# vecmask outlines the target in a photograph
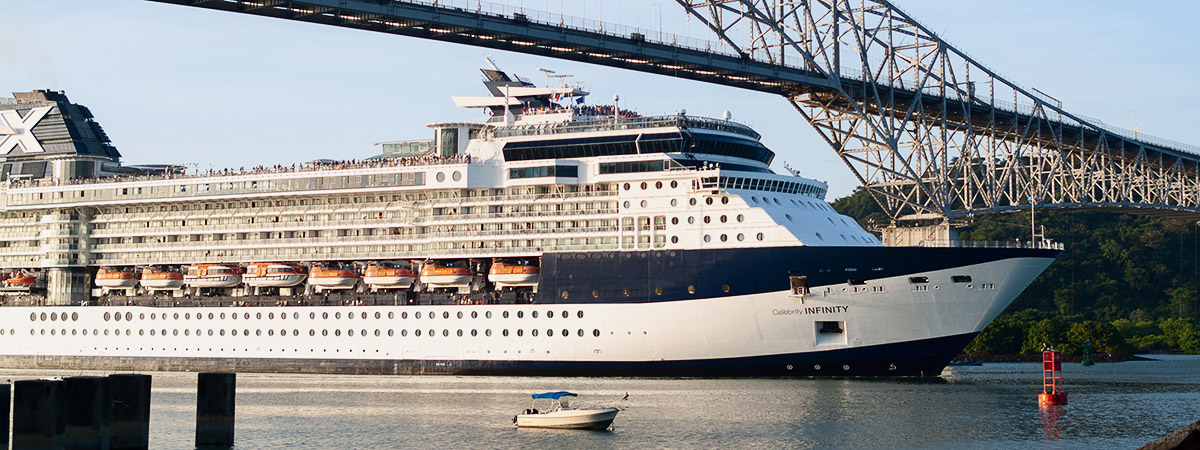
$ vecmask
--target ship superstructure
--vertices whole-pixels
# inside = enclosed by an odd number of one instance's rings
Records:
[[[769,169],[774,155],[751,128],[733,121],[678,114],[645,117],[614,105],[586,106],[580,86],[538,87],[493,66],[483,71],[489,97],[455,97],[456,105],[489,111],[487,122],[433,123],[433,140],[380,143],[383,154],[372,158],[187,174],[168,166],[143,167],[134,175],[120,170],[7,178],[0,207],[0,267],[41,281],[9,291],[10,307],[0,309],[1,362],[60,361],[102,368],[163,366],[208,369],[232,365],[260,370],[408,373],[687,374],[823,374],[820,360],[846,361],[842,375],[914,375],[939,369],[1054,259],[1055,249],[890,248],[825,203],[826,183]],[[155,336],[171,345],[128,345],[143,336]],[[30,109],[18,99],[0,107]]]

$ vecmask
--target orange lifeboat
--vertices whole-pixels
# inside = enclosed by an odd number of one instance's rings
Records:
[[[537,260],[529,259],[502,259],[496,258],[489,271],[488,280],[493,283],[499,289],[507,287],[528,287],[537,286],[540,276],[540,268]]]
[[[351,289],[357,286],[360,277],[352,268],[344,267],[321,265],[314,265],[309,273],[308,284],[313,287],[316,291]]]
[[[409,289],[416,277],[411,267],[405,263],[381,262],[370,262],[367,267],[363,278],[364,282],[373,289]]]
[[[261,262],[248,265],[242,279],[246,285],[256,287],[289,287],[297,285],[303,282],[307,276],[305,268],[301,264],[274,262]]]
[[[236,286],[240,281],[240,274],[236,266],[225,265],[221,264],[197,264],[189,266],[183,280],[187,286],[198,288],[224,288]]]
[[[95,280],[95,285],[103,288],[110,289],[114,288],[119,289],[125,289],[135,287],[140,280],[134,268],[130,267],[101,267],[98,271]]]
[[[184,284],[184,276],[178,270],[151,266],[143,270],[141,276],[141,286],[150,290],[173,290],[182,288]]]
[[[461,291],[468,288],[474,277],[470,269],[468,261],[462,260],[445,261],[427,260],[421,270],[420,275],[421,282],[432,288],[457,288]]]
[[[36,282],[37,278],[36,276],[22,271],[17,271],[10,274],[0,282],[4,287],[12,287],[29,288]]]

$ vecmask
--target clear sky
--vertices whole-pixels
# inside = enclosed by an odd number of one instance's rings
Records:
[[[375,142],[433,137],[426,123],[486,118],[479,111],[454,108],[450,95],[485,95],[478,70],[488,54],[504,69],[541,83],[540,67],[572,75],[591,89],[590,103],[606,103],[619,93],[622,105],[646,114],[672,113],[685,108],[689,114],[720,117],[724,110],[761,132],[764,142],[777,153],[776,169],[785,161],[805,175],[830,182],[830,200],[850,193],[857,184],[851,172],[784,99],[771,95],[666,77],[448,43],[135,0],[2,0],[0,7],[0,94],[37,89],[65,90],[72,101],[89,106],[128,163],[196,163],[200,168],[287,164],[320,158],[353,159],[378,154]],[[1037,88],[1062,101],[1067,110],[1131,130],[1136,121],[1140,132],[1200,146],[1200,34],[1192,27],[1200,12],[1200,1],[1131,2],[1107,0],[897,1],[898,6],[960,49],[1020,85]],[[512,4],[646,28],[659,21],[679,35],[699,35],[699,25],[674,16],[679,7],[669,0],[508,1]]]

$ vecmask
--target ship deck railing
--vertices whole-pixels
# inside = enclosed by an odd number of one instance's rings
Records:
[[[942,247],[965,248],[1003,248],[1026,249],[1061,250],[1065,249],[1064,244],[1047,240],[1037,241],[1032,242],[1028,241],[1015,240],[1007,241],[977,241],[955,240],[946,241],[942,240],[929,240],[921,242],[918,246],[923,247]]]
[[[354,260],[358,261],[381,260],[411,260],[515,257],[534,257],[547,253],[614,251],[622,250],[618,243],[584,244],[546,244],[534,247],[515,247],[502,244],[498,247],[492,245],[465,247],[416,248],[400,253],[394,250],[373,250],[363,246],[335,247],[336,252],[322,253],[319,257],[326,260]],[[114,254],[100,250],[93,250],[88,266],[161,265],[182,265],[206,263],[248,263],[266,260],[302,261],[315,259],[311,248],[283,246],[272,252],[262,252],[256,255],[248,255],[231,248],[228,254],[218,248],[205,255],[188,255],[185,260],[164,250],[162,257],[145,256],[120,257],[121,253]],[[656,243],[652,246],[640,243],[637,250],[645,251],[665,248],[665,243]],[[422,246],[416,242],[413,246]],[[110,255],[114,257],[99,257]]]
[[[534,136],[555,134],[606,131],[672,127],[709,129],[739,134],[757,140],[762,136],[747,126],[735,122],[717,119],[676,114],[678,115],[638,117],[599,117],[562,123],[522,125],[497,128],[492,131],[494,137]]]
[[[39,187],[71,186],[85,184],[171,180],[179,180],[234,176],[315,172],[337,170],[462,164],[468,164],[472,162],[470,155],[455,155],[443,157],[386,158],[301,164],[266,166],[232,169],[210,170],[189,175],[176,173],[152,175],[122,176],[62,179],[58,178],[24,179],[10,179],[7,188],[12,189]]]

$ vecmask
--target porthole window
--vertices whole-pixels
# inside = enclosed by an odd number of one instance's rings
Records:
[[[115,316],[113,317],[115,321],[121,321],[123,316],[119,313],[118,313],[113,315]],[[47,313],[42,313],[41,316],[41,320],[45,321],[47,319],[46,314]]]
[[[720,241],[722,242],[726,242],[727,240],[727,235],[725,234],[721,234],[720,237]]]
[[[704,216],[703,221],[703,222],[707,224],[711,222],[711,217],[709,216]]]
[[[547,311],[546,315],[548,319],[549,318],[553,318],[554,316],[554,311]],[[598,291],[593,291],[596,293],[598,293]],[[564,315],[565,317],[565,313],[564,311]]]
[[[623,185],[623,189],[627,191],[631,189],[631,187],[630,183],[626,183]]]
[[[126,311],[125,316],[126,321],[131,321],[132,319],[132,314],[131,312],[127,312]]]
[[[720,222],[722,223],[726,223],[727,221],[727,216],[725,215],[721,215],[720,218]]]
[[[505,319],[509,318],[509,311],[503,311],[502,314],[502,318],[506,318]]]
[[[315,336],[315,331],[314,329],[310,329],[309,331],[309,335],[311,336]],[[235,336],[236,334],[236,329],[234,334]]]
[[[577,334],[579,337],[583,337],[585,334],[584,330],[582,329],[578,329]]]
[[[640,186],[640,187],[642,190],[646,190],[648,187],[648,186],[647,182],[642,182]]]
[[[419,311],[414,313],[414,318],[416,319],[420,319],[421,317],[421,311],[420,313]]]
[[[568,311],[565,310],[561,312],[561,317],[565,319],[569,317]],[[552,313],[551,316],[552,318]]]
[[[518,319],[523,318],[524,314],[523,311],[517,311],[516,316]],[[565,299],[565,296],[564,297]]]
[[[663,185],[664,184],[660,181],[658,181],[655,186],[657,190],[658,189],[662,189]]]
[[[299,319],[299,313],[293,313],[293,319]]]
[[[648,206],[648,202],[647,200],[643,200],[639,203],[642,208],[646,208]]]
[[[537,319],[536,318],[538,317],[538,313],[536,310],[531,312],[531,318]]]
[[[368,314],[365,312],[361,312],[360,317],[362,319],[366,319],[368,318]]]
[[[759,234],[758,232],[756,237],[758,241],[763,241],[764,239],[764,234],[760,232]]]
[[[584,317],[584,312],[581,310],[577,312],[577,317],[581,319]]]
[[[52,312],[49,317],[51,321],[57,321],[58,314],[56,313],[58,312]]]
[[[484,331],[485,336],[490,336],[492,335],[492,331],[489,329],[485,329],[485,333]]]
[[[177,320],[179,319],[179,315],[178,313],[174,313],[173,318],[173,319]]]
[[[310,319],[315,319],[315,312],[310,312],[310,316],[309,314]],[[234,314],[233,317],[236,318],[236,314]]]
[[[477,336],[477,331],[476,329],[472,329],[471,332],[471,336],[473,337]]]
[[[671,243],[674,244],[678,243],[678,237],[676,236],[671,236]]]
[[[402,329],[401,331],[401,335],[402,337],[406,337],[408,334],[408,333],[407,329]]]
[[[420,329],[414,329],[414,336],[418,337],[421,336],[421,332],[422,333]]]
[[[341,334],[341,330],[339,329],[335,329],[334,331],[334,335],[336,336],[340,336]]]
[[[268,336],[274,336],[274,330],[272,329],[268,329]],[[210,331],[211,333],[211,330]]]
[[[442,335],[445,337],[448,337],[449,333],[448,329],[443,329]]]
[[[789,214],[785,214],[785,218],[789,221],[794,221],[791,215]]]
[[[672,188],[677,188],[678,186],[678,182],[676,181],[671,181],[670,186]]]
[[[322,315],[322,319],[328,319],[329,316],[327,312],[323,312]]]
[[[272,320],[275,318],[275,315],[272,311],[270,314],[269,312],[268,318]],[[210,314],[210,320],[211,318],[211,312]]]
[[[757,204],[758,202],[758,198],[756,196],[752,196],[751,199],[752,203]]]
[[[77,321],[78,319],[78,314],[76,313],[72,313],[71,316],[71,320],[73,321]],[[152,313],[152,317],[153,319],[153,315]]]
[[[631,208],[631,202],[627,200],[623,202],[623,207],[627,209]]]
[[[813,234],[820,240],[824,240],[823,235],[822,235],[818,232]]]
[[[444,182],[446,178],[445,173],[443,172],[437,172],[435,177],[437,182]]]
[[[463,331],[462,329],[458,329],[457,331],[457,335],[458,337],[462,337],[463,335]]]
[[[109,312],[105,312],[103,317],[105,321],[110,321],[111,316]],[[35,314],[31,314],[31,321],[33,321],[37,320],[36,312]]]
[[[509,336],[509,332],[508,329],[503,329],[502,332],[502,336],[506,337]]]
[[[743,233],[740,233],[736,236],[738,241],[744,241],[745,236],[744,235]]]
[[[690,200],[689,198],[689,205],[694,206],[698,203],[697,202],[695,198],[691,198]]]
[[[723,284],[721,287],[723,292],[727,293],[730,292],[730,286],[727,284]]]
[[[709,235],[704,235],[703,237],[703,241],[707,243],[707,242],[711,242],[711,236]]]
[[[447,311],[445,312],[443,312],[443,317],[444,319],[448,319],[449,317],[449,312]],[[460,319],[461,317],[461,312],[459,317]]]
[[[406,312],[402,312],[401,315],[401,319],[407,319],[408,317],[408,313]]]
[[[594,329],[593,332],[593,336],[598,337],[600,336],[600,332],[598,329]]]
[[[671,199],[670,202],[670,206],[675,207],[676,207],[678,203],[677,199]]]
[[[393,329],[389,329],[387,334],[388,334],[389,338],[390,337],[394,336],[394,331]]]
[[[631,290],[627,288],[623,290],[623,294],[626,298],[627,297],[631,296]]]
[[[693,217],[688,217],[688,224],[694,224],[695,222],[695,218]]]
[[[458,312],[457,313],[457,317],[458,319],[462,319],[464,316],[464,314],[460,311]]]
[[[388,312],[388,319],[394,319],[395,315],[394,316],[394,312]]]
[[[519,329],[516,331],[516,335],[519,337],[522,337],[523,335],[523,329]]]
[[[725,196],[723,198],[722,196],[721,203],[724,204],[728,204],[729,202],[729,197]]]
[[[489,320],[492,316],[492,312],[490,311],[486,311],[485,314],[485,318],[489,318]]]
[[[713,198],[711,197],[706,197],[705,200],[706,205],[712,205],[714,202]]]
[[[341,319],[341,312],[335,312],[335,319]],[[258,315],[261,316],[261,314]]]
[[[538,336],[538,330],[536,329],[532,329],[531,332],[531,336],[534,337]]]
[[[694,294],[696,293],[696,289],[694,285],[689,285],[687,289],[689,293],[690,294]]]
[[[658,295],[662,295],[663,291],[663,288],[661,287],[656,287],[655,290],[655,294]]]
[[[460,181],[462,177],[462,176],[461,172],[457,171],[453,171],[455,172],[452,172],[452,177],[453,181]]]
[[[567,299],[569,296],[569,295],[568,291],[564,290],[560,293],[560,297],[563,299]]]

